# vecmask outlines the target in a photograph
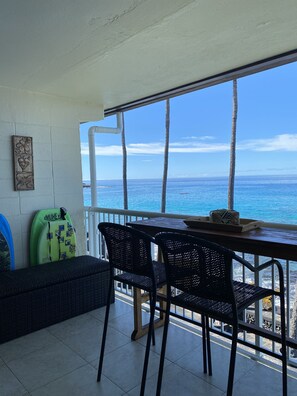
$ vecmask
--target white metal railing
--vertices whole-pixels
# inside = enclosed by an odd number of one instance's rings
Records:
[[[128,210],[120,209],[115,209],[92,207],[86,207],[85,210],[86,217],[85,222],[88,236],[87,241],[87,251],[92,255],[98,257],[102,257],[102,240],[101,236],[98,231],[98,226],[99,222],[110,222],[122,224],[126,224],[128,222],[146,219],[150,218],[164,216],[162,217],[180,218],[184,218],[188,216],[182,215],[168,214],[164,214],[157,212],[145,212]]]
[[[106,258],[106,248],[101,235],[98,231],[98,224],[103,221],[125,224],[128,222],[156,217],[184,218],[189,216],[185,215],[167,214],[156,212],[148,212],[92,207],[85,207],[85,220],[87,232],[87,250],[91,255],[102,258]],[[279,327],[279,307],[278,302],[274,297],[270,300],[266,299],[262,302],[249,309],[245,313],[247,319],[259,326],[273,331],[278,333]],[[297,295],[297,262],[286,260],[279,260],[283,266],[285,277],[287,328],[287,334],[291,334],[291,319],[293,304]],[[257,279],[253,278],[252,274],[248,273],[243,266],[237,265],[234,269],[234,279],[257,284],[265,287],[277,287],[278,283],[277,271],[272,268],[266,271]],[[258,336],[252,336],[244,331],[241,336],[244,341],[261,346],[275,353],[279,350],[280,344],[270,341],[266,341],[263,346],[263,338]],[[241,255],[255,266],[259,265],[269,258],[265,257],[238,252]],[[177,313],[189,319],[199,320],[199,315],[193,313],[179,308]],[[125,288],[125,285],[117,284],[115,286],[116,290],[131,296],[133,290]],[[221,323],[212,322],[212,326],[224,333],[228,333],[228,329]],[[296,365],[297,363],[297,351],[291,350],[289,354],[290,363]],[[273,224],[275,223],[265,223],[266,226],[275,227],[281,226],[288,229],[296,229],[296,226]],[[260,353],[255,351],[256,356]],[[296,351],[296,358],[293,356]]]

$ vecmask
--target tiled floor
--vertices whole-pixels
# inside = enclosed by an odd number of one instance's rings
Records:
[[[0,395],[65,396],[87,396],[100,395],[105,396],[138,395],[139,391],[144,352],[145,338],[131,343],[130,336],[133,325],[133,311],[131,306],[118,299],[111,309],[110,322],[101,384],[96,382],[98,358],[105,308],[88,313],[4,344],[0,345]],[[162,391],[162,395],[201,395],[214,396],[225,395],[228,369],[229,350],[213,342],[213,376],[209,377],[202,372],[201,346],[200,337],[194,333],[186,331],[172,324],[170,326]],[[281,374],[277,371],[238,354],[237,358],[234,388],[234,396],[260,395],[275,396],[281,395]],[[146,395],[155,395],[162,329],[157,329],[156,334],[156,346],[152,347],[146,389]],[[288,378],[289,396],[297,396],[297,379]]]

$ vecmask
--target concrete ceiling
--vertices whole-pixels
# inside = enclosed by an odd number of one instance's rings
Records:
[[[292,50],[297,49],[297,0],[100,0],[1,0],[0,27],[0,49],[1,53],[0,86],[10,87],[65,97],[80,101],[101,105],[106,109],[207,77],[241,66]]]

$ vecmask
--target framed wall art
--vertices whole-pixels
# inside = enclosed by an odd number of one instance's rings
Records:
[[[14,167],[14,182],[15,190],[34,190],[34,179],[33,156],[33,152],[32,137],[24,136],[12,136],[13,153]]]

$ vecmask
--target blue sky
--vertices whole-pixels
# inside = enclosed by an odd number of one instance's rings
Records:
[[[238,84],[237,154],[236,163],[236,175],[266,175],[297,174],[297,62],[239,79]],[[171,99],[170,130],[169,178],[184,177],[200,177],[227,176],[229,171],[229,155],[232,117],[232,81]],[[158,103],[133,110],[125,113],[125,126],[128,157],[128,179],[148,178],[162,178],[165,124],[165,101]],[[101,180],[122,179],[121,135],[96,134],[97,178]],[[116,116],[111,116],[103,121],[81,124],[81,144],[83,179],[89,181],[88,130],[92,125],[116,126]]]

